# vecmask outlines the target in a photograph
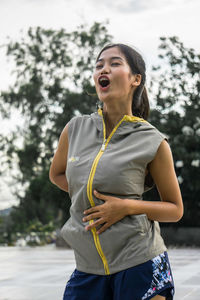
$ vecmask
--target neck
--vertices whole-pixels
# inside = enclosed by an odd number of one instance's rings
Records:
[[[124,105],[121,107],[112,106],[104,103],[103,109],[105,122],[106,128],[107,136],[110,134],[113,129],[122,118],[124,115],[128,115],[132,116],[132,112],[131,107],[125,107]]]
[[[103,107],[103,111],[106,116],[107,120],[109,120],[109,121],[112,125],[116,125],[116,124],[124,115],[128,115],[133,116],[131,107],[125,107],[124,105],[120,106],[113,105],[107,104],[104,103]]]

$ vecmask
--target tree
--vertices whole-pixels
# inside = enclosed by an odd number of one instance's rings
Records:
[[[7,163],[12,169],[13,163],[17,164],[20,172],[15,179],[25,187],[25,194],[17,193],[21,204],[13,210],[12,215],[13,224],[18,224],[16,230],[22,231],[30,221],[35,219],[44,224],[54,219],[56,224],[62,224],[69,215],[70,198],[66,194],[55,187],[48,181],[48,173],[50,162],[60,133],[67,122],[77,113],[90,113],[95,110],[96,99],[89,96],[87,92],[94,93],[94,87],[91,81],[94,62],[97,53],[103,45],[113,39],[108,33],[105,25],[96,23],[88,29],[81,25],[75,32],[68,33],[63,29],[58,31],[39,28],[30,28],[26,36],[17,42],[8,41],[7,50],[7,55],[12,58],[15,64],[15,82],[8,90],[1,93],[0,108],[3,117],[9,119],[12,110],[19,110],[24,121],[23,126],[18,128],[8,136],[1,137],[1,150],[5,152],[7,158]],[[200,56],[192,49],[188,49],[175,37],[165,38],[161,37],[160,52],[161,65],[152,69],[151,90],[155,100],[156,106],[151,112],[149,121],[153,124],[162,132],[168,135],[174,158],[176,172],[179,180],[184,202],[185,210],[184,218],[176,226],[184,225],[191,226],[200,226],[199,194],[200,190],[199,184],[200,178],[199,168],[200,164],[200,123],[199,78]],[[155,199],[159,197],[155,189],[145,194],[145,199]],[[60,219],[60,211],[64,213]]]
[[[154,95],[156,107],[151,113],[150,120],[161,132],[166,133],[169,137],[169,141],[173,154],[175,164],[175,168],[179,181],[184,203],[185,213],[183,218],[176,226],[184,225],[185,226],[200,226],[200,202],[199,200],[200,188],[200,100],[199,96],[200,90],[199,72],[200,68],[200,55],[195,53],[194,49],[187,49],[177,37],[168,37],[170,38],[160,37],[161,42],[159,47],[160,51],[159,56],[161,60],[161,65],[157,67],[152,67],[153,75],[151,81],[151,90]],[[149,195],[152,199],[156,193]]]
[[[14,111],[20,112],[23,120],[23,126],[19,126],[8,136],[1,137],[1,149],[7,157],[6,163],[12,169],[16,161],[19,172],[15,177],[16,182],[25,187],[25,194],[20,194],[16,188],[15,192],[20,200],[20,205],[12,211],[12,218],[21,231],[32,219],[37,219],[44,224],[51,219],[55,219],[61,210],[64,212],[61,223],[68,217],[70,200],[68,195],[55,187],[49,182],[48,175],[49,166],[61,131],[69,120],[78,113],[85,114],[94,111],[96,104],[96,99],[88,95],[95,90],[91,80],[96,54],[112,37],[107,33],[106,24],[95,23],[89,28],[83,24],[71,33],[67,32],[63,29],[57,31],[38,28],[30,28],[27,33],[18,41],[9,41],[7,45],[7,56],[12,59],[15,65],[14,69],[15,79],[14,84],[6,91],[1,91],[0,104],[0,110],[3,118],[9,119]]]

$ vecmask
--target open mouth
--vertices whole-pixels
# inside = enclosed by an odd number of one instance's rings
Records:
[[[103,88],[107,87],[110,83],[109,79],[107,77],[103,77],[103,76],[99,78],[99,83],[102,88]]]

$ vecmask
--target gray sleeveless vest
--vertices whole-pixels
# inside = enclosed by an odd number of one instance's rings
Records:
[[[159,222],[155,221],[150,221],[145,214],[127,216],[113,225],[100,235],[97,235],[96,230],[88,231],[84,231],[87,224],[82,221],[83,215],[83,211],[93,206],[101,204],[105,202],[96,198],[93,193],[94,189],[104,194],[111,195],[124,199],[136,199],[141,202],[143,193],[155,186],[150,174],[145,177],[145,171],[149,162],[153,161],[159,146],[163,139],[168,138],[164,135],[148,122],[141,118],[125,115],[116,126],[106,140],[106,134],[102,111],[99,109],[97,113],[75,117],[70,121],[68,126],[69,144],[66,174],[69,187],[69,192],[72,202],[70,213],[71,216],[61,229],[62,236],[73,249],[75,254],[76,268],[80,271],[94,274],[107,275],[126,269],[145,262],[151,259],[167,249],[160,234]]]

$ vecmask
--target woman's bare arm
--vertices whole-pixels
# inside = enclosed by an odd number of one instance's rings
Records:
[[[178,182],[174,168],[172,153],[168,143],[164,140],[160,145],[155,158],[149,165],[149,170],[158,190],[161,201],[141,201],[133,199],[122,199],[115,197],[102,194],[97,191],[93,191],[96,197],[104,201],[104,204],[93,207],[84,212],[85,216],[82,221],[87,222],[96,219],[92,224],[86,226],[86,230],[90,230],[94,227],[102,225],[97,233],[101,233],[111,226],[113,224],[124,218],[125,216],[130,215],[146,214],[149,219],[152,220],[162,222],[177,222],[183,217],[183,207],[182,198]]]
[[[68,144],[68,125],[66,125],[61,134],[59,139],[58,146],[53,158],[50,168],[49,175],[50,181],[61,189],[67,192],[68,192],[68,184],[65,173],[67,165]]]
[[[161,201],[135,201],[131,205],[131,201],[127,202],[127,210],[128,214],[132,214],[145,213],[150,220],[154,220],[162,222],[177,222],[182,218],[183,214],[183,205],[181,193],[174,167],[173,159],[170,147],[167,141],[163,140],[158,149],[156,156],[153,161],[149,165],[149,170],[152,177],[157,187],[160,197]]]

